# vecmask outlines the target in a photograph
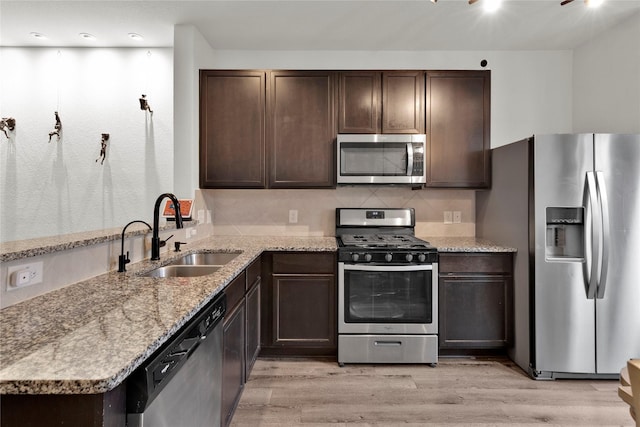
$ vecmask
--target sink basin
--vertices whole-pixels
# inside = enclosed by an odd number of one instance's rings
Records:
[[[142,275],[148,277],[163,278],[172,277],[195,277],[202,276],[214,273],[221,268],[221,266],[203,265],[168,265],[166,266],[157,268]]]
[[[236,258],[241,253],[217,252],[196,252],[184,256],[170,263],[169,266],[221,266],[226,264]]]

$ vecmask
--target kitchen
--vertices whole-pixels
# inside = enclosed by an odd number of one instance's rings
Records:
[[[208,45],[196,25],[176,25],[171,48],[76,48],[50,49],[2,48],[3,64],[22,64],[26,53],[43,67],[3,67],[2,73],[35,73],[28,81],[43,82],[40,86],[3,83],[2,93],[13,94],[12,99],[42,100],[33,106],[42,109],[38,114],[16,111],[32,107],[25,103],[17,104],[12,111],[4,100],[2,114],[16,117],[18,163],[6,180],[24,195],[22,182],[38,183],[38,167],[54,171],[50,184],[24,202],[16,195],[13,209],[5,196],[10,190],[3,186],[2,236],[14,231],[25,238],[40,225],[61,235],[80,230],[77,221],[94,221],[84,229],[120,228],[134,218],[150,218],[154,198],[168,188],[182,197],[195,197],[207,219],[207,209],[212,211],[213,230],[198,224],[196,238],[208,232],[221,235],[269,235],[332,236],[335,230],[333,209],[355,201],[358,206],[413,206],[417,212],[417,233],[422,236],[475,236],[475,193],[470,190],[429,190],[417,192],[402,188],[340,188],[336,190],[198,190],[197,69],[241,69],[361,69],[365,68],[478,69],[483,58],[492,72],[491,146],[496,146],[536,133],[591,132],[638,132],[638,105],[633,93],[638,58],[625,52],[637,52],[637,13],[614,30],[603,32],[600,38],[570,48],[506,51],[505,40],[480,50],[444,51],[436,47],[406,51],[396,48],[384,51],[353,47],[354,51],[329,51],[293,45],[292,50],[268,49],[242,50],[243,46]],[[112,270],[120,246],[115,244],[97,255],[101,261],[73,262],[63,270],[81,277],[61,277],[62,282],[71,283]],[[54,123],[53,112],[59,107],[63,128],[62,144],[44,142]],[[102,131],[112,133],[104,169],[95,164]],[[123,108],[146,91],[154,116],[135,108]],[[56,73],[49,72],[57,63],[69,60],[72,74],[56,84]],[[35,171],[23,178],[20,159],[40,159]],[[461,211],[461,224],[442,224],[443,211]],[[30,224],[15,212],[38,212],[39,216]],[[107,93],[120,91],[115,108],[109,108]],[[132,250],[133,262],[146,257],[140,244]],[[37,154],[20,152],[31,148],[24,141],[41,140],[45,143],[33,147]],[[118,76],[119,85],[99,85],[106,76]],[[298,210],[298,223],[288,222],[289,210]],[[10,2],[3,2],[3,19],[7,19]],[[79,183],[65,183],[76,178],[77,170],[83,170]],[[96,78],[85,85],[69,85],[91,77]],[[573,4],[571,13],[581,13],[583,5]],[[614,117],[598,114],[602,111],[617,111]],[[588,103],[592,96],[598,98],[598,106]],[[446,6],[445,2],[421,6],[436,7]],[[12,295],[3,292],[3,305]],[[128,191],[119,193],[110,190],[125,187]],[[43,206],[50,206],[56,211],[54,216]],[[145,159],[145,168],[139,168],[140,159]],[[165,88],[174,86],[173,97]],[[620,52],[607,46],[621,46]],[[86,114],[92,120],[78,120]],[[85,182],[95,183],[87,190]]]

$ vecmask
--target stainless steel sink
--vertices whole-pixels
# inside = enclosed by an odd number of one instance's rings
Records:
[[[169,265],[160,267],[141,275],[147,277],[163,278],[172,277],[195,277],[202,276],[214,273],[221,268],[221,266],[205,265]]]
[[[241,254],[238,252],[234,253],[226,252],[196,252],[184,256],[170,263],[169,266],[221,266],[228,263]]]

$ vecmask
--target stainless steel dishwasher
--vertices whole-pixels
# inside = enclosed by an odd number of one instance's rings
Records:
[[[177,427],[186,427],[219,426],[221,417],[222,367],[223,351],[223,331],[222,322],[226,309],[226,297],[222,295],[209,304],[191,321],[180,330],[177,335],[155,353],[127,379],[127,427]]]

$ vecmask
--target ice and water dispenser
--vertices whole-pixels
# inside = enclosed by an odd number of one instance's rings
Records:
[[[547,261],[574,262],[584,262],[584,207],[546,207],[546,249],[545,253]]]

